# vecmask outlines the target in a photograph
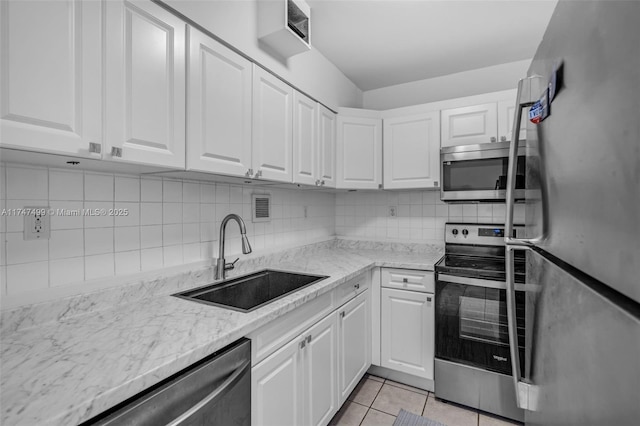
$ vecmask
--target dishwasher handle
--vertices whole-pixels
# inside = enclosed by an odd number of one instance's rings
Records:
[[[251,360],[246,360],[217,388],[180,416],[167,424],[167,426],[179,426],[203,408],[212,402],[225,396],[250,369],[251,365]]]

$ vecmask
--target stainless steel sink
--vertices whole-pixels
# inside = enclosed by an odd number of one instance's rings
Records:
[[[255,273],[226,280],[187,291],[175,294],[173,296],[189,300],[244,312],[249,312],[298,290],[327,278],[326,276],[301,274],[267,269]]]

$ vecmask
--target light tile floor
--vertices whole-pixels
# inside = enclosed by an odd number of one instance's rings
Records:
[[[340,426],[392,426],[397,415],[401,409],[429,418],[449,426],[506,426],[519,425],[519,423],[491,416],[485,413],[440,401],[436,399],[433,393],[371,375],[365,375],[351,394],[348,399],[331,421],[329,425]]]

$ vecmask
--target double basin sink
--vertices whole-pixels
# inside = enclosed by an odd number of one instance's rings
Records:
[[[172,295],[180,298],[244,312],[249,312],[296,291],[325,279],[328,276],[310,275],[266,269],[251,274],[222,281]]]

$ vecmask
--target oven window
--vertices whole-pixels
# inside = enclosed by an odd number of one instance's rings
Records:
[[[438,280],[436,284],[436,306],[435,310],[436,346],[435,350],[437,358],[458,362],[505,374],[511,374],[509,341],[505,290],[449,282]],[[525,318],[525,292],[516,291],[516,309],[518,340],[520,360],[524,366]]]
[[[495,158],[472,160],[448,161],[443,162],[443,190],[448,191],[469,191],[506,189],[506,180],[508,165],[508,157],[501,157]],[[525,156],[519,156],[518,161],[516,175],[516,189],[525,189]]]
[[[460,313],[459,317],[460,327],[459,338],[475,340],[488,343],[508,346],[508,332],[506,312],[506,303],[503,301],[482,299],[473,297],[460,296]]]

